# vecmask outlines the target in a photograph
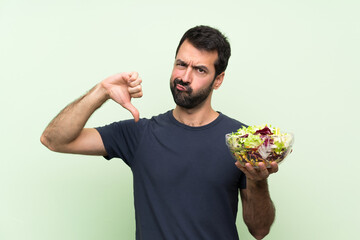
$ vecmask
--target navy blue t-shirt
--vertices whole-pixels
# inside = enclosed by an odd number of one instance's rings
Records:
[[[220,113],[216,120],[207,125],[199,127],[190,127],[179,122],[173,117],[172,110],[150,119],[141,119],[137,123],[132,120],[116,122],[104,127],[97,128],[102,138],[107,154],[106,158],[110,159],[115,157],[120,158],[131,168],[133,174],[136,227],[136,240],[172,240],[183,239],[230,240],[239,239],[235,223],[237,212],[239,189],[247,187],[245,175],[234,165],[235,161],[231,155],[225,143],[225,134],[235,131],[244,125],[243,124]]]

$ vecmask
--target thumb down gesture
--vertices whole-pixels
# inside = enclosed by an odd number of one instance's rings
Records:
[[[125,72],[123,73],[115,74],[103,80],[102,85],[106,90],[109,97],[116,102],[126,109],[131,112],[136,122],[139,120],[139,111],[133,106],[131,102],[131,98],[139,98],[143,96],[141,84],[142,80],[139,76],[137,72]]]

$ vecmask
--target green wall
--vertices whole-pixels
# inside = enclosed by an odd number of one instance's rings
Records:
[[[143,79],[144,98],[133,100],[142,117],[149,117],[175,107],[168,86],[176,47],[181,36],[188,28],[201,24],[217,27],[228,36],[232,45],[232,55],[223,85],[215,92],[213,102],[215,109],[250,125],[267,123],[295,133],[294,151],[280,167],[280,171],[270,177],[270,191],[277,208],[277,217],[270,234],[264,239],[309,240],[327,239],[357,239],[357,217],[359,213],[359,180],[360,160],[357,152],[359,141],[359,110],[360,22],[358,1],[338,0],[212,1],[131,1],[89,1],[0,0],[1,155],[0,160],[0,240],[97,240],[134,239],[135,224],[134,219],[131,171],[119,158],[107,162],[104,158],[53,153],[40,144],[39,138],[46,125],[61,109],[107,76],[122,71],[138,71]],[[131,117],[131,114],[112,102],[108,102],[92,116],[87,125],[92,127]],[[239,213],[238,224],[241,240],[253,239],[247,231]]]

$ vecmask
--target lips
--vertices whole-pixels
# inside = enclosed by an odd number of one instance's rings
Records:
[[[181,80],[176,78],[174,81],[174,85],[177,90],[183,92],[191,92],[191,89],[188,83],[186,83]]]
[[[179,84],[176,84],[176,89],[180,91],[187,91],[187,87],[184,86]]]

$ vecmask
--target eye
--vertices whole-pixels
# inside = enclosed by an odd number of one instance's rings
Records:
[[[206,73],[205,69],[201,68],[202,67],[197,67],[196,70],[200,73]]]
[[[176,64],[174,65],[181,67],[186,67],[187,66],[186,63],[182,62],[176,62]]]

